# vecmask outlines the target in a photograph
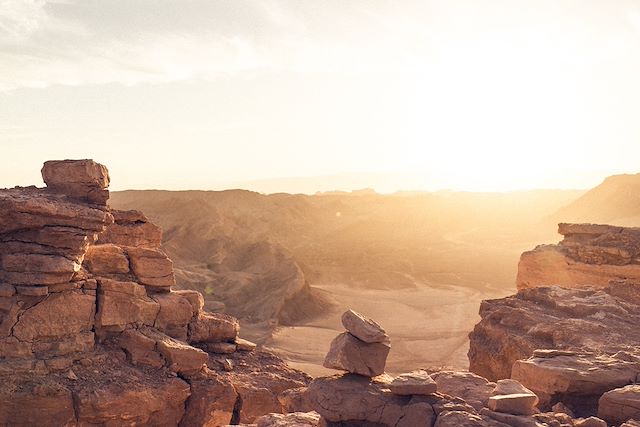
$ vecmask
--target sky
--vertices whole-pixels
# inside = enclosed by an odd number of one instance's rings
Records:
[[[321,0],[53,0],[0,0],[0,186],[43,184],[38,172],[45,159],[92,158],[110,168],[113,189],[218,189],[236,187],[265,191],[309,192],[370,187],[380,191],[441,189],[493,191],[539,188],[589,188],[610,174],[640,173],[640,3],[635,0]]]

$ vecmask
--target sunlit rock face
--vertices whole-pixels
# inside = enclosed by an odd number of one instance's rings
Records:
[[[107,205],[109,177],[106,167],[90,160],[47,161],[41,171],[48,188],[17,188],[0,191],[0,379],[4,386],[0,394],[0,425],[70,426],[75,425],[121,425],[160,426],[223,425],[235,421],[250,422],[263,413],[283,411],[277,395],[287,389],[303,387],[309,380],[307,376],[289,368],[277,357],[254,350],[256,345],[238,338],[238,321],[229,315],[205,312],[203,296],[195,291],[171,289],[175,284],[172,262],[160,248],[161,230],[138,211],[111,211]],[[224,355],[211,351],[225,348]]]
[[[558,245],[543,245],[522,254],[518,267],[517,284],[518,289],[523,289],[541,286],[558,285],[564,287],[581,287],[585,286],[606,287],[611,279],[631,279],[640,281],[640,228],[630,228],[606,225],[588,224],[572,224],[560,223],[558,232],[565,237]]]

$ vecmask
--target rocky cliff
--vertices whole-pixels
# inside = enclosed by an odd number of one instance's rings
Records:
[[[565,238],[560,244],[543,246],[523,254],[519,265],[517,294],[506,298],[484,301],[480,308],[481,320],[470,335],[469,363],[471,371],[492,380],[507,378],[517,380],[539,397],[538,407],[543,411],[559,405],[574,414],[587,416],[597,414],[611,425],[618,425],[632,418],[640,419],[640,391],[637,384],[640,373],[640,338],[636,326],[640,320],[640,291],[638,254],[640,245],[640,229],[588,224],[560,224],[559,231]]]
[[[90,160],[72,161],[47,161],[41,172],[47,188],[30,187],[0,190],[0,375],[4,387],[0,391],[0,425],[77,426],[181,426],[220,425],[252,420],[265,413],[283,411],[278,395],[285,390],[305,385],[309,379],[305,374],[289,369],[278,357],[255,350],[255,345],[238,337],[238,321],[229,315],[205,312],[203,296],[197,291],[171,289],[176,281],[172,262],[160,248],[161,230],[138,211],[114,211],[107,206],[109,175],[105,167]]]
[[[605,225],[560,223],[558,233],[565,237],[558,245],[542,245],[521,255],[516,282],[519,289],[550,285],[557,285],[565,287],[581,287],[585,286],[606,287],[611,279],[627,279],[640,280],[640,228],[630,228]]]

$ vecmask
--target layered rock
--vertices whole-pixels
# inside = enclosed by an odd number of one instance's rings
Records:
[[[46,162],[42,172],[47,188],[18,188],[0,191],[0,377],[4,386],[0,394],[0,424],[52,426],[71,425],[141,425],[168,426],[223,425],[235,421],[250,422],[260,415],[284,410],[277,396],[287,389],[305,386],[309,380],[308,376],[288,368],[277,357],[254,350],[255,345],[238,337],[238,320],[224,314],[205,312],[203,296],[195,291],[171,289],[175,282],[172,263],[160,248],[161,231],[139,212],[113,212],[107,207],[109,175],[105,167],[89,160],[75,161]],[[210,347],[226,347],[223,363]]]
[[[612,279],[631,279],[640,281],[640,228],[630,228],[606,225],[586,224],[572,224],[560,223],[558,232],[565,237],[558,245],[543,245],[522,254],[518,268],[517,283],[518,289],[555,285],[566,287],[581,287],[585,286],[606,287]]]
[[[480,308],[481,320],[470,335],[469,363],[471,371],[493,380],[511,377],[511,368],[515,361],[530,357],[536,349],[597,350],[614,353],[631,345],[640,344],[640,332],[636,327],[640,319],[640,287],[630,282],[613,282],[603,289],[579,288],[542,287],[520,290],[516,295],[500,299],[483,301]]]

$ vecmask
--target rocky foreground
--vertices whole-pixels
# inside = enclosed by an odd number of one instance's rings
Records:
[[[482,319],[470,336],[470,372],[418,370],[391,378],[384,370],[392,342],[383,327],[351,309],[341,317],[345,331],[332,340],[324,365],[343,373],[314,379],[288,367],[281,359],[240,338],[238,321],[229,315],[205,312],[202,294],[191,290],[175,290],[173,263],[160,248],[162,231],[138,211],[114,211],[107,206],[109,177],[106,167],[89,160],[45,162],[42,173],[46,186],[0,190],[0,380],[0,426],[192,426],[255,425],[259,427],[294,426],[389,426],[602,427],[607,425],[638,427],[640,418],[640,337],[635,327],[640,320],[640,291],[635,281],[640,258],[640,232],[635,229],[595,225],[561,224],[562,243],[523,254],[518,277],[518,295],[483,302],[480,312]]]
[[[172,290],[175,281],[172,263],[160,248],[161,231],[138,211],[112,211],[107,207],[109,176],[106,167],[89,160],[46,162],[41,172],[48,188],[29,187],[0,190],[0,413],[0,426],[211,426],[253,421],[257,416],[284,410],[277,396],[285,390],[306,385],[310,379],[300,372],[290,369],[277,357],[255,350],[255,345],[238,337],[239,322],[230,316],[203,311],[203,295],[194,291]]]

